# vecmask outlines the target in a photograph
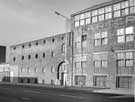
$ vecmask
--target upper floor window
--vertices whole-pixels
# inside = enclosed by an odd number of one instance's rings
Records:
[[[28,55],[28,59],[30,60],[31,59],[31,55]]]
[[[46,40],[43,40],[43,44],[47,43],[46,42]]]
[[[54,42],[54,38],[52,38],[52,42]]]
[[[31,46],[31,44],[29,44],[29,49]]]
[[[117,30],[117,42],[121,43],[122,42],[126,42],[133,41],[134,37],[133,31],[133,27],[128,27],[126,28],[122,28]]]
[[[14,63],[16,60],[16,58],[14,56],[13,59]]]
[[[23,48],[26,46],[22,45],[22,49]]]
[[[117,55],[117,63],[118,67],[124,67],[133,66],[134,60],[134,54],[132,50],[132,52],[130,51],[126,52],[118,52]]]
[[[80,49],[81,47],[81,43],[82,42],[79,41],[75,42],[75,47],[76,49]]]
[[[65,53],[65,44],[62,44],[61,49],[62,54],[64,51]]]
[[[38,46],[38,42],[36,42],[36,46]]]
[[[56,55],[55,54],[52,50],[51,55],[52,57]]]
[[[46,70],[45,67],[42,67],[42,71],[43,73],[47,71]]]
[[[45,53],[43,53],[43,58],[45,58]]]
[[[100,33],[96,33],[94,39],[95,44],[94,42],[95,46],[106,45],[108,42],[108,36],[107,32],[104,32]]]
[[[12,48],[15,50],[16,50],[16,47]]]
[[[36,54],[35,56],[36,60],[38,58],[38,54]]]
[[[24,56],[22,56],[22,60],[24,60]]]
[[[107,68],[108,64],[108,53],[100,53],[98,54],[94,54],[93,58],[94,62],[94,67],[97,68]]]
[[[87,35],[82,35],[82,46],[83,48],[87,47]]]

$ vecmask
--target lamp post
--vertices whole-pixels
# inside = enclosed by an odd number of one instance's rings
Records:
[[[66,20],[65,23],[65,29],[66,33],[65,44],[65,60],[64,58],[65,62],[65,72],[63,73],[66,73],[65,78],[65,82],[64,83],[66,88],[67,75],[67,63],[68,65],[67,56],[67,48],[68,34],[68,21],[70,21],[70,19],[62,14],[56,11],[55,10],[55,14],[62,17]]]

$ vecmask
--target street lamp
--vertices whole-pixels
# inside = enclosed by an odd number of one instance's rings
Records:
[[[65,43],[65,60],[64,58],[65,62],[65,65],[66,69],[65,67],[66,70],[65,70],[67,74],[67,64],[68,64],[67,57],[67,45],[68,37],[67,39],[68,35],[68,21],[70,21],[70,19],[62,14],[56,11],[55,10],[55,14],[62,17],[66,20],[65,25],[66,36]],[[64,81],[65,85],[66,87],[67,76],[66,74],[65,83]]]

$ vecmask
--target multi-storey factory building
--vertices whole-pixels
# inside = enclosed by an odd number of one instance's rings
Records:
[[[107,2],[90,7],[78,12],[71,15],[72,23],[72,31],[74,32],[73,41],[73,81],[75,86],[93,86],[97,87],[116,88],[133,88],[134,86],[135,74],[135,1],[133,0],[113,0],[108,2]]]

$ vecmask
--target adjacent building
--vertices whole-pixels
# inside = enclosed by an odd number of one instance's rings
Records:
[[[49,37],[33,41],[20,44],[11,46],[10,49],[10,62],[12,65],[17,64],[18,66],[18,82],[21,83],[32,83],[47,84],[66,85],[70,85],[71,83],[71,67],[70,67],[72,60],[71,55],[72,57],[72,34],[70,33],[66,34],[61,34],[54,36]],[[67,52],[65,55],[65,50],[67,50]],[[67,47],[65,44],[67,41]]]
[[[133,0],[114,0],[107,2],[87,8],[71,15],[72,25],[72,32],[74,33],[73,40],[73,82],[75,86],[90,86],[110,88],[133,88],[135,85],[134,86],[135,74],[135,1]]]

